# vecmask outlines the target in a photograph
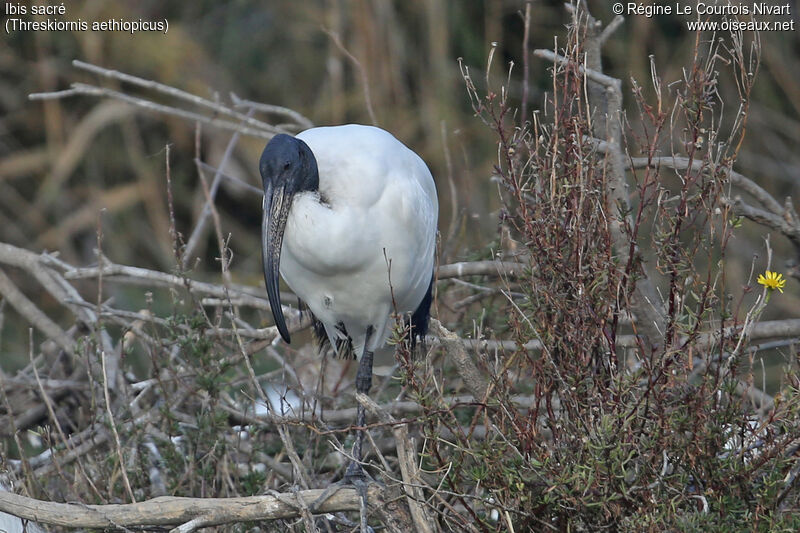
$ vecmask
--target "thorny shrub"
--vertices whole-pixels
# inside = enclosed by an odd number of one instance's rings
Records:
[[[588,99],[593,81],[584,76],[587,28],[582,22],[571,29],[562,57],[552,68],[553,90],[540,110],[525,118],[510,106],[506,87],[479,89],[466,68],[462,71],[475,114],[496,133],[498,158],[494,173],[502,195],[501,230],[511,235],[505,246],[526,250],[528,270],[519,288],[525,298],[506,300],[505,314],[518,349],[483,356],[491,382],[485,402],[468,415],[430,416],[427,422],[426,466],[443,475],[441,488],[467,511],[444,518],[450,529],[515,530],[598,531],[602,530],[795,531],[799,526],[792,454],[800,433],[799,377],[788,369],[775,405],[759,405],[751,397],[753,358],[748,359],[746,331],[764,308],[767,289],[748,310],[741,307],[748,289],[726,284],[727,254],[737,221],[723,197],[730,187],[728,177],[744,134],[749,96],[758,66],[758,42],[746,43],[739,33],[727,49],[718,35],[698,42],[682,79],[666,85],[653,68],[653,103],[634,80],[632,93],[641,119],[635,128],[608,101]],[[636,294],[642,283],[656,284],[664,300],[656,335],[647,336],[635,328],[645,305],[658,306]],[[725,105],[717,94],[718,68],[727,66],[736,80],[741,101]],[[635,183],[629,202],[614,193],[622,169],[614,164],[615,150]],[[440,406],[430,393],[432,379],[420,384],[409,381],[431,413]],[[540,351],[520,348],[538,340]],[[610,130],[621,127],[618,144]],[[662,156],[679,163],[667,168]],[[634,156],[646,161],[637,168]]]

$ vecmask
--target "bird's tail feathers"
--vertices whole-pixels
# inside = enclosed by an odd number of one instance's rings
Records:
[[[328,347],[333,347],[334,357],[342,359],[355,359],[356,355],[353,345],[352,339],[347,333],[343,325],[337,326],[336,331],[332,334],[325,328],[324,324],[320,321],[312,313],[312,323],[314,340],[321,355]]]

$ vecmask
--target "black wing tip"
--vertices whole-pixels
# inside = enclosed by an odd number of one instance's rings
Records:
[[[410,330],[409,340],[412,354],[418,356],[426,351],[426,345],[425,338],[429,330],[430,311],[433,299],[432,294],[433,290],[434,276],[432,275],[427,292],[418,306],[410,318]],[[418,338],[420,350],[417,350],[418,342]]]

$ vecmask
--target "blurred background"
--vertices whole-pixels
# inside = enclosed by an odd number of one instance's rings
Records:
[[[441,203],[442,263],[486,257],[499,247],[497,189],[489,180],[497,153],[494,133],[473,115],[459,68],[459,57],[476,81],[488,79],[496,89],[507,80],[510,99],[518,104],[522,94],[523,0],[448,1],[444,0],[359,0],[187,2],[153,0],[117,2],[90,0],[67,2],[65,20],[168,20],[168,33],[18,31],[3,35],[0,50],[0,241],[35,251],[59,251],[63,260],[82,267],[96,262],[98,218],[103,223],[103,253],[114,262],[173,272],[176,263],[170,237],[164,147],[169,145],[177,231],[189,235],[205,201],[194,158],[218,165],[232,134],[206,126],[170,116],[151,113],[111,100],[87,96],[29,102],[27,94],[67,89],[75,81],[97,83],[173,105],[177,102],[158,94],[103,80],[71,66],[74,58],[162,83],[205,97],[228,102],[231,91],[243,99],[290,107],[319,125],[371,122],[363,90],[366,81],[376,121],[421,155],[436,177]],[[756,181],[780,200],[800,197],[800,42],[797,31],[762,33],[762,64],[751,107],[746,137],[735,169]],[[606,45],[603,58],[606,74],[622,79],[625,97],[631,96],[632,77],[650,94],[650,57],[665,85],[681,77],[697,38],[678,16],[629,16]],[[233,280],[256,287],[263,285],[260,263],[260,197],[237,188],[223,186],[217,202],[224,232],[232,234]],[[554,48],[565,37],[569,15],[559,1],[532,1],[530,48]],[[0,365],[8,371],[27,361],[27,323],[6,311],[0,332]],[[243,136],[224,172],[258,186],[257,161],[265,141]],[[733,247],[741,263],[739,283],[745,283],[755,254],[764,255],[763,228],[745,220]],[[547,63],[530,55],[529,110],[541,108],[550,83]],[[764,318],[800,317],[797,279],[790,279],[782,296],[774,299]],[[190,276],[218,281],[216,237],[209,231],[201,256]],[[8,274],[46,313],[56,316],[64,311],[21,272],[8,269]],[[773,268],[782,271],[795,252],[784,237],[775,233]],[[723,74],[718,90],[733,111],[739,102],[734,82]],[[588,2],[595,17],[607,23],[613,18],[610,2]],[[144,302],[143,291],[114,287],[114,298]],[[497,43],[493,67],[487,76],[486,65],[492,43]],[[628,118],[635,131],[638,117],[630,97]],[[763,257],[755,270],[764,270]]]

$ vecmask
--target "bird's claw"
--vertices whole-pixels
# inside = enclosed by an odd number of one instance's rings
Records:
[[[370,483],[374,481],[366,472],[359,463],[353,461],[349,465],[342,479],[328,486],[323,492],[309,507],[312,513],[317,512],[320,506],[340,490],[346,488],[352,488],[356,490],[359,495],[362,502],[362,506],[366,506],[367,500],[367,490]]]

